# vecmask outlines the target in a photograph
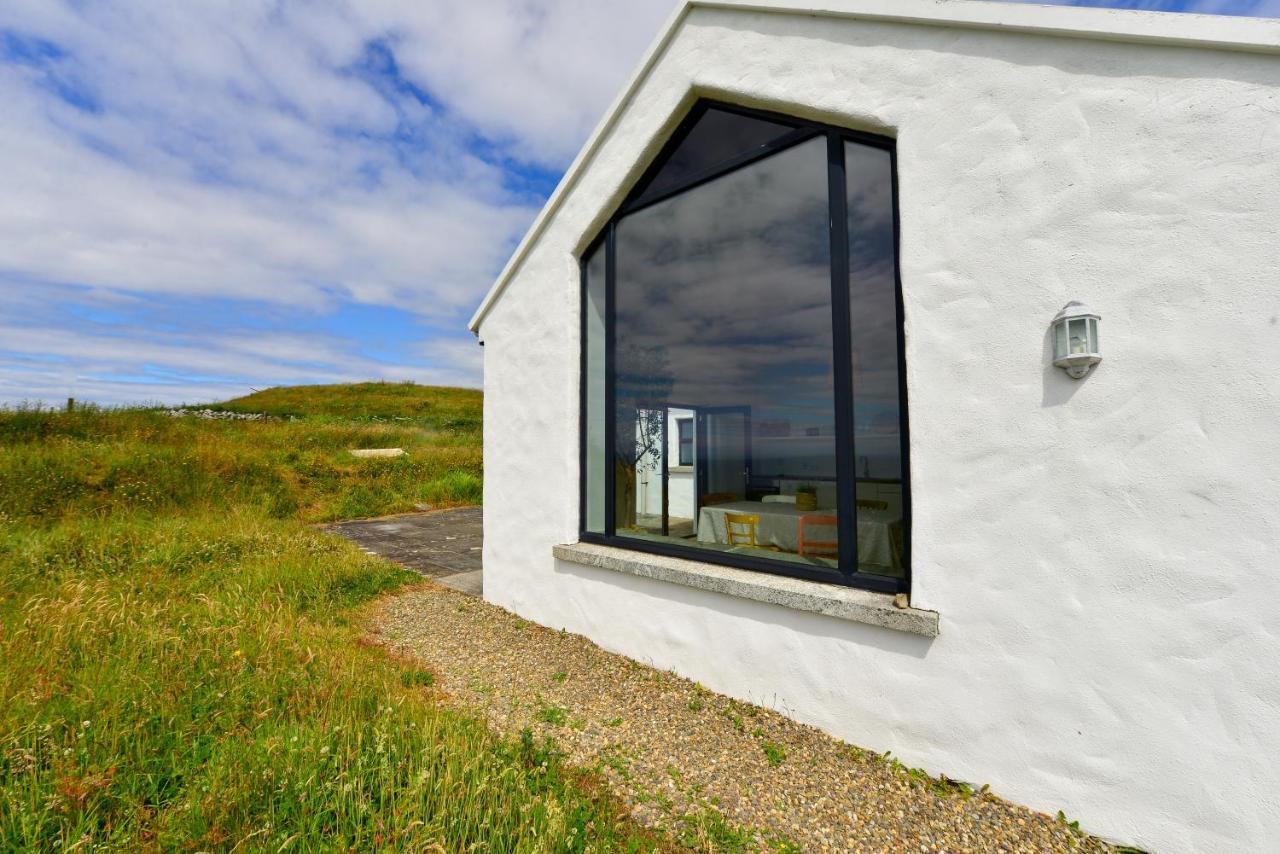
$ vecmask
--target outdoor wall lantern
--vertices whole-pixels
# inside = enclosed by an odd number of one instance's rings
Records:
[[[1065,370],[1070,377],[1077,379],[1084,377],[1093,365],[1101,361],[1098,340],[1098,324],[1100,316],[1078,301],[1071,301],[1060,310],[1053,320],[1053,364]]]

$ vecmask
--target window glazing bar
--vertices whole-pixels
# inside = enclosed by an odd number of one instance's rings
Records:
[[[827,135],[831,270],[831,305],[832,309],[834,402],[835,408],[837,491],[837,520],[839,567],[844,574],[852,574],[858,570],[857,547],[855,461],[853,412],[852,363],[846,173],[843,138],[832,130]]]

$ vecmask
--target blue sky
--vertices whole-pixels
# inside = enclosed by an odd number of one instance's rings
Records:
[[[0,340],[0,403],[74,397],[106,403],[210,401],[273,385],[379,379],[479,386],[481,353],[464,324],[547,195],[672,8],[672,0],[296,0],[154,3],[137,0],[6,0],[0,4]],[[1280,0],[1081,0],[1068,4],[1280,17]]]

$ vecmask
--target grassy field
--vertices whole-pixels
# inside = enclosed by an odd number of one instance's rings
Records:
[[[408,574],[310,526],[308,522],[402,511],[421,501],[443,506],[480,500],[479,393],[460,390],[373,384],[365,386],[271,390],[224,404],[225,409],[293,417],[259,421],[209,421],[145,411],[0,411],[0,849],[385,850],[505,851],[650,850],[667,846],[638,828],[591,777],[562,767],[552,744],[500,740],[463,712],[444,707],[431,695],[432,676],[360,643],[359,608],[374,596],[412,581]],[[347,448],[404,446],[407,457],[356,461]]]
[[[480,392],[471,390],[371,383],[344,387],[326,386],[274,389],[209,408],[243,412],[265,412],[277,417],[261,421],[220,421],[170,417],[159,411],[81,409],[71,413],[30,410],[9,411],[0,416],[0,513],[12,519],[43,520],[134,512],[207,512],[238,508],[273,518],[315,521],[373,516],[413,509],[418,502],[444,507],[481,502]],[[356,459],[349,448],[403,447],[408,456],[385,459]],[[305,413],[308,402],[318,411]]]

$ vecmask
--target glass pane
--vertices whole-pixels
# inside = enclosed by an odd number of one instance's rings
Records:
[[[658,194],[677,185],[693,175],[759,147],[794,130],[792,126],[749,117],[710,107],[689,132],[647,186],[639,187],[632,194],[633,198]]]
[[[1071,355],[1083,354],[1088,352],[1088,346],[1086,328],[1086,320],[1083,318],[1069,320],[1069,351]]]
[[[584,378],[585,388],[585,435],[586,441],[584,530],[604,534],[606,490],[605,405],[605,249],[603,241],[588,260],[585,300],[585,337],[586,369]]]
[[[1065,357],[1068,353],[1066,322],[1058,322],[1054,328],[1054,359]]]
[[[902,405],[899,378],[898,321],[896,295],[896,258],[893,227],[892,162],[888,151],[855,143],[845,143],[850,264],[849,273],[853,392],[857,561],[858,571],[902,577],[905,543],[901,430]]]
[[[675,420],[678,438],[677,466],[690,467],[694,466],[693,451],[694,444],[693,433],[693,412],[685,410],[672,410],[672,416]]]
[[[1100,353],[1098,337],[1098,325],[1096,319],[1090,318],[1089,321],[1089,328],[1091,348],[1091,352],[1096,353]]]
[[[818,137],[622,218],[617,225],[616,294],[616,468],[619,486],[615,508],[618,534],[829,569],[835,568],[835,440],[826,141]],[[666,534],[649,517],[638,486],[653,471],[653,424],[664,428],[675,415],[692,418],[692,503],[677,505],[677,481],[669,479]]]

